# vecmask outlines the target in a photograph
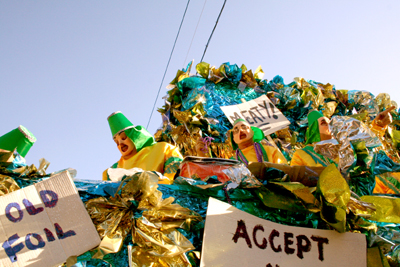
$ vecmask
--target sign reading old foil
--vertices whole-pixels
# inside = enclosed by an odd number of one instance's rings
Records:
[[[254,126],[259,128],[263,131],[265,135],[271,134],[288,126],[290,123],[282,113],[274,105],[266,95],[263,95],[258,98],[251,100],[247,102],[235,105],[227,106],[222,106],[220,107],[230,122],[233,124],[235,120],[242,118],[246,120],[251,126]]]
[[[201,266],[214,267],[220,266],[261,267],[291,266],[302,267],[316,266],[333,267],[340,266],[367,267],[367,247],[365,235],[356,233],[340,233],[333,230],[322,230],[290,226],[275,223],[253,216],[217,199],[209,198],[201,256]]]
[[[35,267],[57,266],[66,261],[68,257],[79,255],[97,246],[100,242],[99,236],[87,212],[74,184],[67,171],[65,171],[48,179],[0,197],[0,266],[9,267],[20,267],[24,266]]]

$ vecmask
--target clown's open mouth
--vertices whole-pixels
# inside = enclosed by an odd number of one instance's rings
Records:
[[[121,146],[121,150],[122,152],[126,152],[128,150],[128,146],[123,144]]]

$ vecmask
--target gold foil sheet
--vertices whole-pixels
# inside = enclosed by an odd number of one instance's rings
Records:
[[[146,170],[145,172],[125,178],[118,189],[121,193],[114,197],[106,198],[102,197],[90,200],[86,202],[86,207],[102,239],[101,243],[93,257],[102,259],[104,255],[111,253],[115,253],[120,250],[123,242],[129,232],[132,232],[132,242],[137,245],[132,250],[134,266],[190,266],[188,261],[184,253],[194,248],[190,241],[185,238],[176,228],[182,228],[189,231],[194,224],[202,220],[201,216],[194,212],[177,204],[173,204],[174,198],[170,197],[165,199],[162,198],[162,193],[157,189],[158,176],[154,173]],[[140,217],[136,218],[134,214],[143,211]]]
[[[395,107],[396,111],[398,108],[397,103],[393,101],[391,101],[390,96],[389,94],[385,93],[380,93],[375,97],[375,101],[378,106],[380,111],[385,110],[391,107],[391,106],[395,106],[396,108]]]
[[[16,182],[15,181],[15,180],[8,176],[0,174],[0,196],[2,196],[17,190],[20,189],[20,188]]]

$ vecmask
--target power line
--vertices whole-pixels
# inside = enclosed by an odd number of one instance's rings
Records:
[[[204,51],[203,54],[202,59],[201,57],[200,63],[203,62],[203,59],[206,52],[211,39],[218,23],[219,19],[221,15],[227,0],[225,0],[221,9],[218,17],[214,27],[210,36],[207,43]]]
[[[183,66],[186,64],[186,61],[190,50],[194,39],[195,35],[197,31],[198,26],[202,16],[205,6],[207,2],[207,0],[205,0],[201,13],[199,17],[199,19],[194,32],[190,45],[187,52],[186,57],[184,61]]]
[[[149,118],[148,124],[147,124],[146,128],[148,128],[150,122],[156,105],[157,99],[158,99],[161,88],[166,74],[175,46],[183,23],[190,0],[188,0],[186,8],[182,18],[180,26],[174,43],[169,59],[163,76],[158,92],[155,100],[151,114]]]

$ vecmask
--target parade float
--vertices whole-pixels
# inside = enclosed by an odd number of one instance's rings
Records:
[[[267,81],[260,66],[254,72],[243,65],[225,63],[216,68],[202,61],[192,70],[192,63],[178,73],[169,85],[165,105],[159,109],[163,123],[154,136],[158,142],[167,142],[177,147],[185,158],[172,184],[158,184],[161,174],[151,171],[109,169],[110,181],[90,180],[74,179],[75,171],[70,169],[49,174],[45,172],[48,164],[44,159],[37,167],[23,163],[23,150],[10,151],[11,147],[1,147],[0,192],[3,207],[0,214],[1,262],[3,266],[53,266],[57,264],[84,266],[327,266],[400,266],[400,218],[399,207],[400,181],[396,176],[400,169],[400,159],[398,154],[400,118],[396,105],[385,92],[374,97],[370,92],[336,89],[332,84],[297,78],[287,84],[279,75]],[[307,115],[313,110],[319,110],[329,121],[336,143],[316,143],[313,149],[326,156],[339,158],[338,163],[320,167],[293,166],[268,163],[243,163],[236,159],[230,136],[233,121],[240,118],[262,129],[268,143],[280,149],[289,163],[296,150],[306,147]],[[372,123],[378,114],[393,107],[392,121],[386,129],[376,129]],[[199,139],[205,142],[206,156],[199,157],[196,148]],[[378,181],[388,189],[385,194],[373,192]]]

